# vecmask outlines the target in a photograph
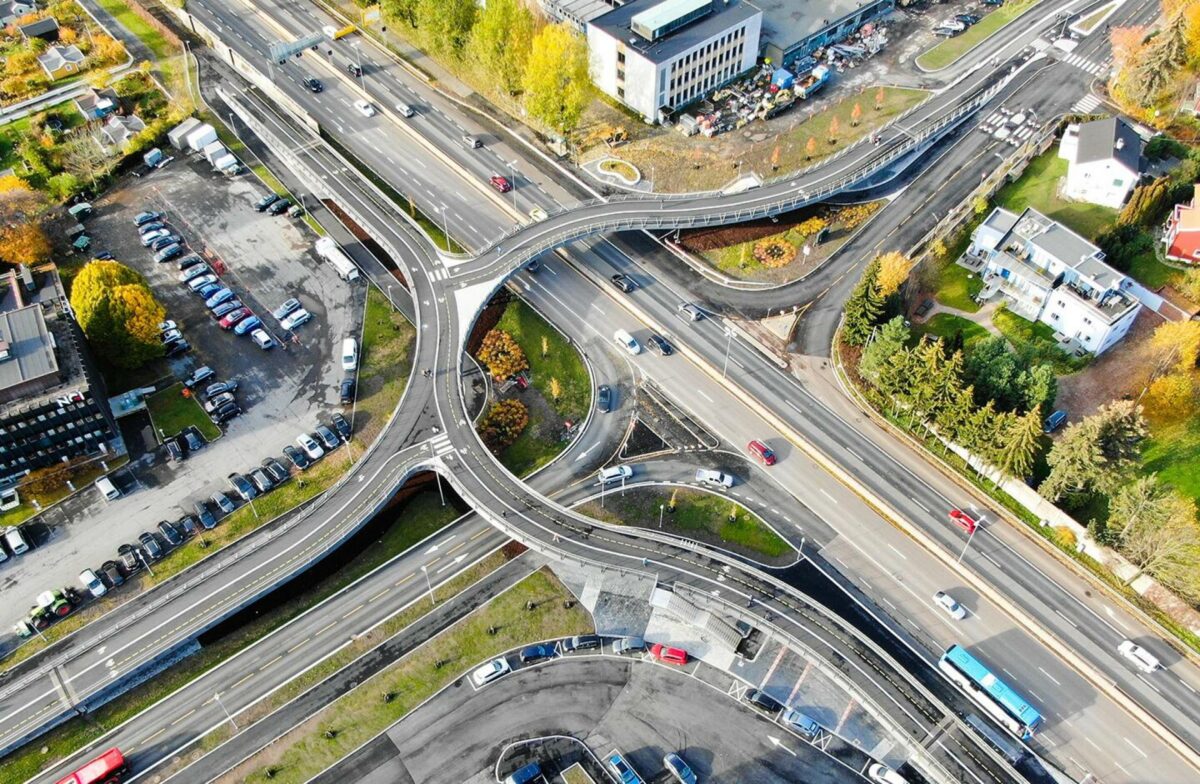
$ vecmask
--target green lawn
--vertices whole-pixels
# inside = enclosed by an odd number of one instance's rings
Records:
[[[1027,207],[1033,207],[1050,218],[1060,222],[1087,239],[1092,240],[1116,221],[1117,211],[1103,206],[1077,202],[1069,202],[1059,198],[1056,193],[1060,182],[1067,174],[1067,161],[1057,157],[1057,145],[1031,161],[1019,180],[1004,186],[997,194],[994,203],[1018,214]]]
[[[955,263],[952,257],[949,261],[943,262],[939,271],[939,281],[937,289],[934,293],[934,298],[943,305],[966,312],[977,312],[981,306],[973,299],[983,290],[983,283],[980,276]]]
[[[918,334],[931,334],[947,340],[952,339],[958,331],[963,334],[964,348],[968,348],[975,343],[989,336],[989,332],[982,326],[965,318],[947,313],[938,313],[923,324],[913,324],[913,331]]]
[[[1194,416],[1184,422],[1171,425],[1154,425],[1151,429],[1151,437],[1144,443],[1141,471],[1146,474],[1157,473],[1163,482],[1173,486],[1182,493],[1200,503],[1200,417]]]
[[[164,438],[174,436],[190,426],[196,426],[208,441],[213,441],[221,435],[219,428],[214,424],[194,397],[183,397],[184,386],[181,382],[148,396],[145,401],[154,426]]]
[[[1162,247],[1161,243],[1155,242],[1153,248],[1139,254],[1132,260],[1128,274],[1150,289],[1155,290],[1163,286],[1173,284],[1182,274],[1179,270],[1175,269],[1160,261],[1156,251],[1161,251]]]
[[[720,495],[688,488],[634,488],[623,491],[615,487],[606,493],[603,507],[598,500],[582,505],[580,511],[592,517],[610,523],[654,529],[659,525],[661,506],[669,506],[673,494],[676,502],[676,511],[662,510],[663,530],[676,535],[692,538],[754,557],[789,561],[796,551],[756,515],[740,504]]]
[[[442,528],[459,515],[452,507],[441,507],[436,490],[426,490],[414,496],[399,508],[395,523],[359,555],[335,573],[308,587],[274,609],[199,651],[161,674],[90,713],[86,723],[76,719],[61,725],[5,758],[5,774],[15,781],[24,781],[82,747],[152,704],[172,693],[223,661],[432,533]],[[428,603],[420,605],[420,615],[428,608]],[[470,583],[457,584],[459,591]]]
[[[38,509],[33,506],[31,495],[18,486],[21,502],[20,506],[0,513],[0,530],[13,526],[19,525],[39,513]],[[97,462],[90,464],[71,479],[77,490],[82,490],[104,474],[112,471],[128,462],[128,457],[122,457],[107,460],[108,469],[107,471]],[[44,509],[62,500],[73,493],[64,481],[62,486],[50,492],[35,496]]]
[[[274,775],[268,779],[266,761],[251,759],[231,771],[230,776],[246,782],[302,783],[339,760],[401,718],[440,689],[462,677],[464,672],[511,648],[536,640],[553,639],[592,630],[590,616],[577,604],[566,610],[562,603],[572,597],[552,575],[543,571],[534,573],[463,620],[384,670],[362,687],[346,693],[278,742],[269,752]],[[396,695],[390,703],[379,699],[382,692]],[[334,730],[333,737],[328,737],[327,730]]]
[[[934,71],[947,67],[1033,6],[1039,0],[1011,0],[1004,5],[989,12],[977,23],[955,37],[947,38],[918,57],[916,63],[920,68],[930,71]]]
[[[153,53],[157,59],[161,60],[179,54],[178,50],[173,47],[161,33],[132,11],[127,4],[120,0],[97,0],[98,4],[115,18],[118,23],[143,42]]]
[[[1081,369],[1088,364],[1090,357],[1075,357],[1062,350],[1054,339],[1054,329],[1048,325],[1040,322],[1035,323],[1016,315],[1004,307],[994,312],[992,322],[1013,346],[1017,354],[1023,358],[1027,364],[1051,364],[1058,375],[1073,373]]]
[[[354,415],[355,440],[363,449],[373,441],[389,418],[401,397],[411,374],[416,333],[415,328],[391,304],[376,286],[368,288],[364,316],[363,349],[359,372]],[[402,285],[395,283],[392,293],[396,298],[406,296]]]

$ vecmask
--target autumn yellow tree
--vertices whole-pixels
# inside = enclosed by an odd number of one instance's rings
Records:
[[[165,317],[165,310],[155,299],[144,279],[139,273],[116,261],[93,261],[86,265],[74,279],[71,292],[71,304],[80,327],[97,353],[113,365],[123,368],[134,368],[163,355],[163,346],[159,337],[158,325]]]
[[[860,104],[856,102],[853,107],[850,117],[852,126],[855,127],[860,123],[862,115],[862,110]]]
[[[1192,321],[1167,321],[1157,327],[1150,340],[1150,346],[1154,354],[1158,373],[1174,372],[1179,373],[1190,373],[1195,370],[1200,354],[1200,322]]]
[[[806,161],[811,160],[817,152],[817,143],[813,137],[809,137],[805,145]]]
[[[806,237],[814,236],[828,226],[828,220],[819,216],[813,216],[801,222],[796,228],[797,232]]]
[[[837,117],[832,117],[828,130],[828,139],[830,144],[834,144],[837,142],[840,131],[840,125]]]
[[[42,228],[39,215],[43,205],[41,197],[22,180],[14,175],[0,176],[0,259],[11,264],[33,264],[49,259],[51,252],[51,246]]]
[[[528,362],[524,353],[510,333],[500,330],[492,329],[484,337],[476,357],[485,365],[494,379],[501,382],[528,368]]]
[[[1143,399],[1143,405],[1148,417],[1158,421],[1169,422],[1182,421],[1191,417],[1196,408],[1197,386],[1194,373],[1177,371],[1156,378],[1150,384]]]
[[[877,283],[881,296],[886,297],[896,292],[907,279],[913,267],[913,262],[898,251],[892,251],[881,255],[878,259],[879,263],[879,270],[877,278]]]

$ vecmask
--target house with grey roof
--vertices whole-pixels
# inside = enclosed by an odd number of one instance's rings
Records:
[[[1138,181],[1144,168],[1142,139],[1130,124],[1117,117],[1068,126],[1060,143],[1059,157],[1068,160],[1068,173],[1062,193],[1068,198],[1114,208],[1120,208]]]
[[[107,146],[119,148],[123,147],[126,142],[138,133],[145,129],[145,123],[135,115],[111,115],[105,122],[100,131],[103,142],[102,146]]]
[[[1120,341],[1132,325],[1143,305],[1134,294],[1133,281],[1104,262],[1104,253],[1087,240],[1030,207],[1018,214],[997,207],[973,233],[967,254],[983,263],[981,275],[985,285],[979,299],[1000,298],[1016,315],[1051,326],[1064,350],[1099,355]]]
[[[116,92],[111,88],[105,88],[101,90],[90,88],[73,100],[76,107],[84,117],[90,120],[100,120],[117,111],[119,107],[119,100]]]
[[[83,68],[85,57],[76,45],[63,46],[50,46],[37,60],[52,80],[64,78],[80,72]]]
[[[19,18],[35,11],[38,8],[34,2],[27,0],[4,0],[0,5],[0,25],[8,25],[13,23]]]
[[[48,42],[58,41],[59,35],[59,22],[52,16],[48,16],[23,25],[19,25],[18,28],[23,38],[27,40],[39,38]]]

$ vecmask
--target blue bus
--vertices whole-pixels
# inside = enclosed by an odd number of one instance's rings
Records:
[[[1044,717],[1015,691],[990,671],[964,648],[958,645],[952,645],[939,660],[939,669],[983,708],[993,718],[1019,737],[1028,741],[1042,725]]]

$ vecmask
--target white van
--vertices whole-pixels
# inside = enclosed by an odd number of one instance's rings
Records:
[[[613,339],[618,345],[633,355],[638,355],[641,351],[641,347],[637,340],[632,337],[628,332],[622,329],[619,329],[614,332]]]
[[[631,467],[626,465],[621,465],[601,469],[598,474],[599,483],[605,485],[615,482],[627,480],[632,477],[633,471]]]
[[[119,498],[121,494],[120,492],[108,477],[101,477],[93,483],[100,491],[104,495],[105,499],[110,501]]]
[[[342,366],[344,371],[353,371],[357,369],[358,360],[357,341],[353,338],[347,338],[343,341],[342,350]]]
[[[30,550],[30,545],[23,535],[19,527],[10,527],[3,534],[4,541],[8,546],[9,550],[15,555],[20,555]]]
[[[1140,670],[1148,674],[1156,671],[1161,665],[1158,659],[1148,651],[1131,640],[1125,640],[1118,645],[1118,652]]]

